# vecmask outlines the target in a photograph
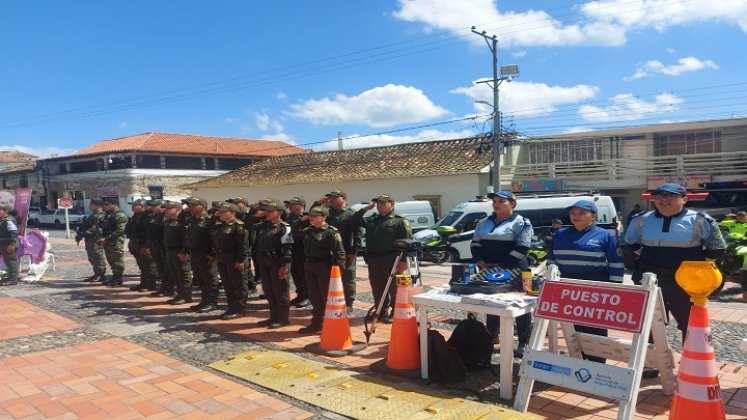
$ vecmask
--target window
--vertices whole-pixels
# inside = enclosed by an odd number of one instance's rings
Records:
[[[656,156],[676,156],[689,154],[717,153],[721,152],[721,131],[709,131],[705,132],[698,132],[654,135],[654,152]]]
[[[202,158],[198,157],[176,156],[165,156],[165,165],[167,169],[202,169]]]
[[[238,169],[258,161],[254,159],[242,158],[219,158],[215,160],[218,166],[214,169],[229,170],[233,170]]]
[[[562,141],[549,141],[541,143],[529,143],[529,164],[535,164],[586,161],[602,160],[610,157],[604,155],[603,139],[588,139],[584,140]]]
[[[103,170],[103,161],[101,161],[101,165],[98,165],[96,160],[86,160],[88,161],[74,162],[70,162],[70,173],[94,172],[99,170],[99,166],[102,166],[100,170]]]
[[[161,167],[160,157],[151,155],[137,155],[137,164],[138,168],[151,169],[160,169]]]

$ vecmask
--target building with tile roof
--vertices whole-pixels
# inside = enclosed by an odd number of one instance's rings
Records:
[[[190,185],[198,195],[214,200],[235,196],[245,196],[251,200],[255,200],[270,196],[282,198],[304,194],[309,204],[334,189],[342,188],[348,193],[348,203],[366,201],[382,193],[389,193],[398,201],[429,199],[437,209],[448,209],[460,202],[473,198],[486,188],[489,182],[490,163],[492,159],[490,152],[483,152],[487,137],[465,139],[411,143],[379,147],[299,154],[274,158],[258,162],[220,176]]]
[[[86,207],[86,201],[92,197],[111,196],[119,197],[123,208],[132,197],[149,196],[161,189],[166,196],[179,197],[190,195],[192,191],[181,186],[221,175],[227,172],[268,158],[309,153],[304,149],[284,142],[272,140],[261,140],[153,132],[101,141],[70,155],[38,160],[37,168],[43,179],[43,199],[48,207],[53,207],[58,197],[67,196],[81,202],[81,207]]]

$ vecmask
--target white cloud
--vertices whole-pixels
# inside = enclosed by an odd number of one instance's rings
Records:
[[[522,58],[526,56],[527,54],[527,52],[523,50],[519,50],[521,51],[516,51],[511,53],[511,56],[515,58]]]
[[[122,129],[127,127],[128,125],[128,123],[126,122],[120,122],[118,125],[118,127]]]
[[[442,131],[433,129],[429,129],[410,136],[395,136],[386,134],[361,137],[354,137],[358,134],[352,134],[346,137],[353,137],[348,139],[343,139],[343,145],[344,149],[353,149],[371,147],[394,145],[399,144],[464,138],[474,136],[475,132],[469,129],[450,131]],[[313,150],[320,151],[337,150],[338,146],[337,138],[329,141],[312,146]]]
[[[582,23],[566,24],[542,10],[529,10],[521,12],[499,11],[496,0],[398,0],[399,9],[392,13],[394,17],[404,21],[423,24],[427,33],[436,30],[454,31],[466,37],[476,44],[484,45],[483,39],[470,33],[467,29],[474,25],[492,35],[497,35],[502,46],[558,46],[581,45],[616,46],[625,45],[627,31],[652,27],[660,31],[672,26],[704,21],[737,24],[747,33],[747,2],[743,0],[695,0],[666,2],[661,0],[604,0],[588,2],[576,8],[580,15],[570,18]]]
[[[258,128],[262,131],[274,130],[275,131],[282,131],[284,128],[282,124],[276,120],[272,119],[266,111],[265,109],[260,113],[254,113],[255,121]]]
[[[738,25],[743,31],[747,32],[747,2],[740,0],[695,0],[666,2],[659,0],[600,0],[583,4],[580,9],[584,15],[599,22],[622,26],[629,29],[652,27],[660,31],[664,30],[669,27],[705,21],[729,23]]]
[[[636,72],[631,76],[623,78],[626,80],[633,80],[642,78],[652,74],[657,73],[673,76],[677,76],[687,72],[692,72],[701,70],[706,68],[719,69],[719,66],[711,60],[706,60],[702,61],[694,57],[691,56],[679,59],[677,64],[673,64],[668,66],[656,60],[652,60],[647,62],[642,66],[636,69]]]
[[[632,121],[639,120],[657,114],[675,111],[684,100],[673,94],[665,93],[656,96],[653,101],[649,102],[640,99],[633,95],[634,94],[620,94],[611,98],[612,105],[605,107],[601,107],[589,105],[584,105],[579,108],[579,114],[585,120],[591,122],[598,122]]]
[[[287,99],[287,95],[286,93],[281,91],[282,92],[278,92],[276,96],[276,100],[283,101]]]
[[[596,22],[580,25],[575,24],[567,25],[541,10],[529,10],[525,12],[501,12],[497,10],[496,2],[492,0],[399,0],[400,9],[393,12],[393,16],[405,21],[423,23],[426,31],[439,30],[452,30],[463,34],[475,43],[484,44],[483,39],[470,33],[465,29],[478,24],[478,30],[484,30],[491,34],[497,35],[502,46],[529,46],[592,45],[604,45],[611,46],[625,44],[625,31],[613,23],[600,24]],[[483,21],[489,23],[480,25]]]
[[[57,156],[64,156],[69,155],[77,151],[76,149],[53,147],[29,147],[18,145],[14,145],[10,146],[0,146],[0,149],[7,150],[15,150],[34,155],[40,158],[47,158]]]
[[[515,117],[527,117],[545,114],[555,111],[557,106],[579,103],[594,98],[597,94],[599,89],[595,86],[585,85],[577,85],[569,87],[557,86],[552,86],[542,83],[513,81],[509,83],[500,84],[500,110],[503,115],[510,114]],[[453,89],[450,93],[466,95],[471,101],[485,101],[492,104],[492,88],[485,83],[479,83],[475,81],[472,86]],[[482,104],[474,103],[475,113],[484,114],[492,112],[492,107]]]
[[[235,121],[234,118],[230,117],[226,117],[224,120],[227,124],[231,124]]]
[[[286,133],[280,132],[272,134],[263,134],[260,139],[269,140],[273,140],[282,141],[291,144],[297,144],[294,138],[290,135]]]
[[[444,116],[449,112],[436,105],[419,89],[409,86],[388,84],[384,86],[373,88],[363,92],[356,96],[347,96],[339,93],[333,98],[313,99],[297,104],[291,105],[292,110],[290,114],[297,118],[308,121],[316,125],[347,124],[362,124],[374,127],[389,127],[401,124],[414,123]]]

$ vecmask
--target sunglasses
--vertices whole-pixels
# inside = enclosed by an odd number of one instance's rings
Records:
[[[663,192],[665,193],[659,193],[653,196],[655,200],[660,200],[673,199],[683,197],[683,196],[679,194],[669,193]]]

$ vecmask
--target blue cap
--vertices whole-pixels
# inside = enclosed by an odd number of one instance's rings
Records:
[[[514,196],[512,192],[506,191],[498,191],[496,192],[487,194],[487,198],[491,199],[495,197],[499,197],[508,200],[512,201],[516,201]]]
[[[573,205],[568,207],[569,211],[575,208],[577,208],[589,211],[596,214],[598,213],[598,209],[596,205],[591,201],[587,200],[580,200],[576,202]]]
[[[681,195],[682,196],[687,196],[687,190],[682,186],[678,184],[672,183],[666,183],[661,185],[654,190],[650,193],[655,196],[656,195],[664,192]]]

